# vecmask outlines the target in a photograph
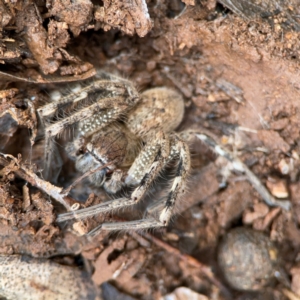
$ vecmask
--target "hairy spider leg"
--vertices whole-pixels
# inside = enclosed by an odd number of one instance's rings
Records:
[[[97,131],[106,126],[120,117],[125,111],[131,107],[125,103],[123,97],[117,98],[106,98],[99,101],[75,113],[70,116],[58,121],[53,124],[46,127],[45,134],[45,163],[44,167],[45,171],[44,175],[46,179],[48,179],[47,175],[50,169],[52,156],[52,152],[53,148],[51,145],[53,143],[52,138],[56,136],[60,133],[67,127],[74,124],[79,123],[79,134],[87,136],[91,134],[97,130]],[[106,110],[106,113],[101,113],[101,110]]]
[[[174,134],[174,138],[171,139],[171,149],[169,159],[164,163],[166,164],[174,159],[178,159],[178,164],[176,168],[176,174],[170,191],[168,194],[167,198],[164,202],[164,208],[160,211],[158,220],[154,218],[149,218],[125,222],[115,223],[116,222],[108,223],[104,223],[100,225],[87,234],[90,236],[94,236],[102,230],[112,231],[117,230],[138,230],[163,227],[167,226],[170,220],[173,215],[176,202],[181,199],[185,192],[186,186],[187,176],[189,172],[191,167],[190,156],[190,152],[187,144]],[[158,206],[159,210],[162,206]]]
[[[169,193],[166,201],[165,206],[159,216],[159,220],[164,227],[169,223],[170,219],[173,214],[174,208],[177,200],[181,198],[185,192],[186,186],[187,176],[191,168],[191,163],[189,147],[185,142],[181,140],[176,136],[173,143],[171,147],[171,155],[170,160],[178,156],[178,164],[176,169],[176,173],[171,189]]]
[[[49,179],[50,166],[54,150],[52,137],[55,137],[67,127],[79,122],[80,124],[80,134],[88,135],[100,129],[119,118],[124,113],[125,113],[134,106],[135,106],[140,99],[139,94],[132,83],[119,77],[99,71],[96,77],[104,77],[97,80],[93,80],[81,88],[72,92],[58,100],[48,104],[38,109],[37,111],[43,126],[45,129],[45,143],[44,166],[44,178]],[[63,119],[55,121],[53,124],[46,124],[47,118],[54,115],[61,107],[81,101],[88,98],[90,93],[96,94],[99,91],[111,92],[112,96],[106,98],[101,97],[88,106]],[[107,114],[101,113],[103,110],[107,110]]]
[[[127,93],[131,98],[138,98],[139,94],[131,82],[116,76],[105,74],[111,79],[101,80],[103,79],[93,80],[85,85],[83,85],[79,90],[74,90],[70,93],[62,97],[58,100],[47,104],[37,109],[38,114],[43,121],[45,117],[48,117],[56,113],[58,109],[66,105],[78,102],[86,98],[90,92],[101,91],[113,92],[114,96],[123,95]],[[116,79],[112,82],[111,78]]]

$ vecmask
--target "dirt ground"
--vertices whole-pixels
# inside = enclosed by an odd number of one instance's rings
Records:
[[[296,9],[294,1],[288,9],[262,18],[258,16],[245,19],[212,0],[202,2],[165,0],[155,1],[70,1],[1,1],[0,8],[2,25],[0,44],[0,152],[11,155],[0,154],[0,262],[0,295],[5,299],[52,299],[57,284],[65,289],[56,293],[57,299],[276,299],[300,299],[300,208],[299,155],[300,115],[299,32],[289,18]],[[92,76],[98,68],[131,79],[141,92],[150,87],[165,86],[177,90],[184,97],[186,108],[184,120],[177,131],[191,128],[210,133],[224,148],[228,149],[247,166],[278,201],[288,200],[292,205],[289,210],[267,204],[245,175],[238,172],[225,176],[226,163],[200,142],[191,144],[192,168],[188,184],[189,190],[178,207],[178,213],[167,228],[140,232],[101,233],[95,237],[79,236],[78,231],[88,231],[104,220],[117,221],[136,219],[143,216],[144,205],[119,213],[91,218],[81,222],[56,223],[56,215],[67,210],[38,187],[43,154],[43,142],[34,140],[40,135],[35,110],[48,101],[51,92]],[[86,207],[110,199],[101,188],[95,188],[85,180],[78,184],[64,201],[70,205],[87,199]],[[61,149],[63,166],[55,184],[46,186],[46,190],[65,187],[80,176]],[[144,202],[159,198],[166,188],[166,183],[158,181],[151,189]],[[243,228],[239,237],[247,247],[238,246],[233,228]],[[54,271],[56,278],[42,280],[38,273]],[[72,272],[78,272],[77,282]],[[72,289],[81,283],[81,289]]]

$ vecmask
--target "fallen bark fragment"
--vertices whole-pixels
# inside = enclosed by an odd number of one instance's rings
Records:
[[[82,30],[86,30],[89,24],[92,19],[92,13],[93,5],[90,0],[74,0],[70,1],[70,0],[66,1],[58,0],[48,0],[46,5],[49,10],[49,14],[53,16],[60,21],[65,23],[69,25],[70,29],[75,36],[78,36]]]
[[[126,34],[132,35],[136,32],[140,37],[144,37],[152,28],[152,23],[148,11],[147,5],[145,0],[139,0],[135,1],[129,0],[125,1],[115,0],[107,0],[102,2],[104,2],[104,6],[96,8],[95,15],[94,13],[95,19],[98,23],[98,27],[103,28],[106,32],[112,28],[118,28]]]
[[[9,299],[21,299],[25,300],[52,299],[63,300],[67,299],[78,300],[83,299],[92,300],[101,299],[98,290],[87,275],[78,269],[57,264],[48,260],[32,258],[25,256],[14,255],[12,256],[0,256],[0,273],[5,276],[0,276],[0,295]]]
[[[55,48],[48,45],[48,36],[46,31],[44,28],[36,6],[34,4],[24,7],[22,11],[18,13],[16,19],[16,23],[18,30],[24,32],[24,37],[29,48],[34,57],[38,63],[41,69],[44,74],[52,74],[59,68],[60,64],[60,60],[56,58],[61,55],[57,52]]]

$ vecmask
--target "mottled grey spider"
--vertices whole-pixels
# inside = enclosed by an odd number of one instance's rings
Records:
[[[176,174],[170,189],[162,204],[155,207],[155,212],[158,216],[127,222],[101,224],[89,234],[95,234],[102,230],[137,229],[165,227],[174,213],[175,203],[185,194],[187,177],[191,167],[189,147],[186,142],[196,137],[204,142],[219,155],[223,156],[232,163],[233,168],[246,173],[252,183],[269,202],[275,201],[251,171],[240,161],[227,151],[223,149],[208,136],[191,130],[176,133],[175,130],[181,122],[184,114],[184,101],[179,93],[171,89],[163,87],[151,89],[139,94],[131,82],[117,76],[99,71],[95,77],[83,85],[78,85],[70,90],[65,96],[55,93],[56,101],[46,105],[37,110],[44,125],[46,142],[45,161],[45,177],[50,168],[53,143],[52,139],[69,126],[75,126],[75,133],[73,141],[67,144],[66,149],[68,156],[74,159],[77,170],[88,175],[89,181],[98,186],[102,186],[110,193],[117,193],[124,186],[135,186],[134,190],[129,197],[117,199],[105,202],[98,205],[58,215],[57,221],[61,222],[75,218],[80,219],[136,204],[142,199],[157,176],[172,161],[176,161]],[[63,118],[52,118],[62,114]]]

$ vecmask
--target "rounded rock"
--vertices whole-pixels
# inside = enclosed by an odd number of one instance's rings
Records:
[[[218,261],[225,278],[232,287],[238,290],[247,291],[256,291],[261,289],[273,280],[278,264],[278,251],[270,239],[261,232],[246,228],[240,227],[232,230],[225,236],[220,245],[218,251]]]

